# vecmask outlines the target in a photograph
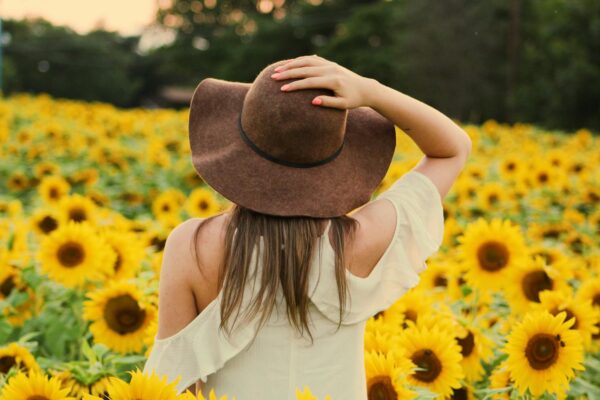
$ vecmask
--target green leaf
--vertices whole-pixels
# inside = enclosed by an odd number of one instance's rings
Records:
[[[96,354],[89,345],[89,344],[86,340],[82,340],[81,349],[82,354],[86,357],[89,362],[93,364],[97,362],[97,359]]]

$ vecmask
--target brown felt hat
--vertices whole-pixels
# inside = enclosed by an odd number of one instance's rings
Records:
[[[389,168],[395,148],[395,131],[393,123],[369,107],[362,107],[346,110],[311,104],[312,99],[319,95],[334,95],[330,89],[302,89],[286,92],[279,90],[282,85],[298,79],[278,80],[271,78],[274,68],[288,60],[282,60],[269,65],[260,72],[252,84],[208,78],[202,80],[196,88],[191,101],[189,120],[189,135],[193,166],[201,178],[215,190],[234,203],[260,213],[283,216],[333,217],[343,215],[367,203]]]

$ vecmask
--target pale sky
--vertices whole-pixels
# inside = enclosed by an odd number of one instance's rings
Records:
[[[114,30],[126,35],[139,33],[143,27],[153,21],[158,0],[0,0],[0,16],[4,18],[21,19],[28,16],[37,17],[42,17],[57,25],[66,25],[80,33],[85,33],[94,28],[97,24],[102,23],[105,29]]]

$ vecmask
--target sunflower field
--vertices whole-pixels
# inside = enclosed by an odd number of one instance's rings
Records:
[[[141,372],[157,331],[158,284],[163,246],[172,228],[190,218],[203,217],[226,210],[230,204],[202,181],[192,167],[187,132],[187,110],[118,109],[110,105],[55,99],[45,95],[18,95],[0,99],[0,400],[117,399],[205,399],[201,394],[176,394],[173,381]],[[428,260],[419,284],[389,308],[367,320],[364,344],[368,399],[600,399],[600,141],[590,131],[550,132],[528,124],[504,125],[490,119],[481,126],[462,125],[474,143],[470,160],[444,201],[445,237],[441,250]],[[374,197],[416,164],[423,154],[407,135],[398,130],[395,159]],[[297,399],[316,400],[309,387],[296,388]],[[244,394],[212,392],[209,399],[234,399]]]

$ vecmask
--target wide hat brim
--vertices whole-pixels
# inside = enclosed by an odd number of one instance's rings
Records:
[[[395,131],[393,123],[369,107],[361,107],[348,110],[343,148],[337,157],[328,163],[308,168],[297,168],[283,165],[264,158],[255,152],[240,136],[238,122],[246,94],[251,87],[249,83],[227,81],[213,78],[206,78],[199,83],[195,90],[191,101],[189,120],[189,138],[194,169],[204,181],[227,199],[241,206],[261,213],[282,216],[306,216],[326,218],[344,215],[370,201],[372,195],[384,177],[392,160],[396,144]]]

